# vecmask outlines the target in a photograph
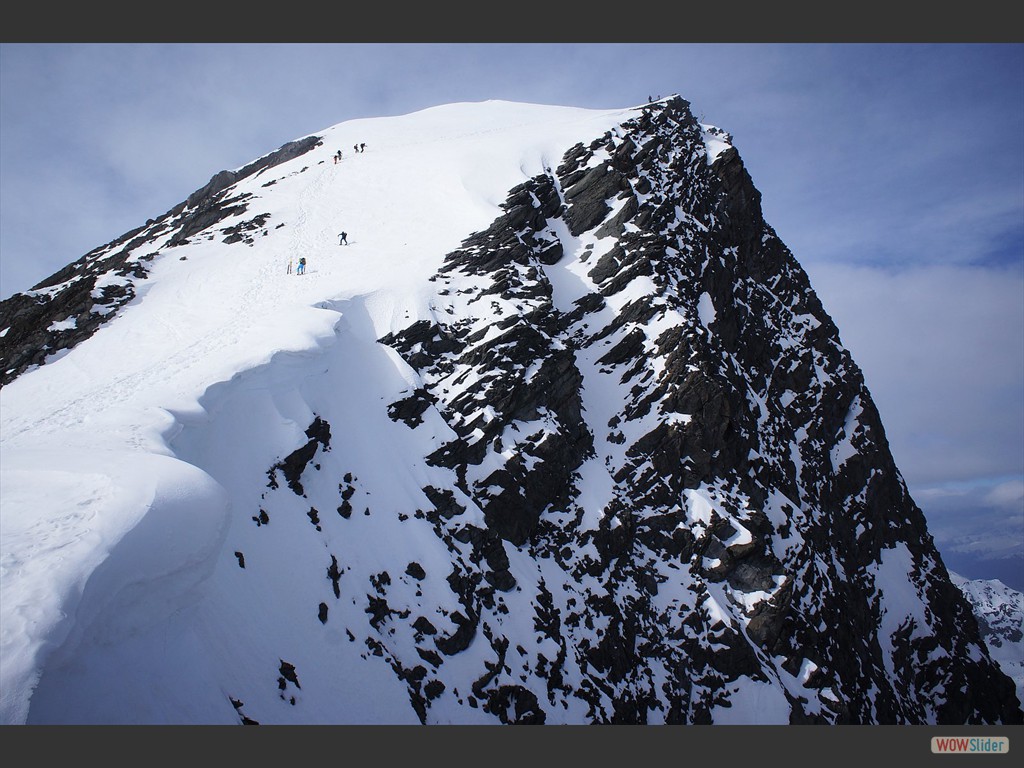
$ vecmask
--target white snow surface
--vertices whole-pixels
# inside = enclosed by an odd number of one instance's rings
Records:
[[[510,188],[555,165],[572,144],[589,141],[637,114],[636,108],[597,110],[492,101],[446,105],[399,117],[352,120],[319,132],[324,144],[307,154],[238,182],[236,191],[254,196],[240,221],[269,212],[265,232],[250,245],[195,235],[187,245],[156,248],[148,279],[136,281],[136,298],[85,342],[0,389],[0,722],[237,723],[228,695],[208,682],[242,676],[238,659],[267,654],[267,675],[276,675],[278,662],[267,650],[304,633],[283,625],[278,638],[246,637],[245,617],[258,613],[266,595],[238,581],[240,570],[226,542],[234,518],[248,520],[249,510],[231,509],[247,494],[257,506],[259,488],[244,487],[234,467],[273,465],[272,444],[299,443],[314,414],[306,403],[329,388],[337,408],[328,421],[344,434],[364,486],[387,490],[393,508],[416,508],[426,467],[401,451],[386,410],[413,381],[408,367],[375,339],[432,315],[434,286],[428,279],[466,236],[491,224]],[[316,700],[339,722],[416,722],[404,687],[386,665],[346,664],[350,643],[328,631],[325,649],[337,659],[320,681],[304,680],[301,695]],[[282,559],[271,586],[278,590],[299,589],[301,563]],[[387,546],[408,548],[425,565],[442,552],[418,551],[416,541],[395,539]],[[286,274],[286,264],[306,256],[306,275]],[[388,531],[378,519],[374,536],[408,536],[409,527]],[[752,709],[766,706],[761,694],[751,692]],[[292,617],[296,626],[312,621],[305,613]],[[289,551],[290,541],[275,541],[276,551]],[[338,245],[340,231],[348,232],[349,246]],[[374,695],[337,695],[371,689]],[[294,542],[296,557],[308,543]]]
[[[951,580],[966,596],[975,608],[975,613],[984,617],[983,625],[986,629],[986,643],[989,651],[1000,667],[1015,683],[1018,698],[1024,707],[1024,594],[1008,587],[999,580],[970,580],[951,572]]]
[[[439,313],[436,285],[429,279],[468,235],[491,225],[511,188],[557,164],[577,141],[587,143],[638,114],[638,108],[600,110],[492,101],[445,105],[398,117],[352,120],[316,133],[324,142],[313,151],[238,182],[234,193],[251,195],[247,211],[176,247],[147,243],[132,257],[153,256],[147,280],[134,280],[135,299],[88,339],[0,389],[0,724],[73,723],[237,724],[242,709],[276,723],[332,722],[350,724],[418,724],[404,685],[384,660],[371,657],[344,629],[365,621],[365,602],[339,600],[329,625],[308,614],[312,584],[325,585],[322,562],[308,562],[318,546],[344,546],[354,583],[364,584],[381,570],[379,551],[420,563],[429,576],[415,586],[424,603],[444,604],[447,551],[425,524],[393,513],[423,507],[423,487],[448,471],[425,465],[423,457],[453,433],[431,410],[415,431],[388,418],[386,407],[418,385],[415,372],[376,339]],[[360,492],[340,543],[331,529],[278,523],[253,535],[266,477],[253,479],[251,467],[268,468],[281,459],[280,445],[299,446],[314,415],[323,415],[334,431],[330,471],[302,482],[336,484],[339,467],[358,475]],[[800,696],[812,663],[799,676],[774,682],[736,680],[727,706],[715,709],[716,723],[786,723],[790,712],[783,689]],[[919,630],[928,623],[909,587],[910,553],[897,547],[873,571],[880,588],[881,642],[911,620]],[[604,467],[594,459],[582,466],[584,523],[593,527],[613,488]],[[526,595],[542,576],[561,607],[574,588],[512,548],[509,567]],[[590,376],[581,392],[587,412],[604,424],[623,395],[615,384]],[[589,289],[568,259],[546,270],[558,306],[565,308]],[[494,722],[447,690],[430,707],[436,722]],[[680,500],[699,536],[717,508],[713,489],[700,489]],[[263,213],[270,218],[252,242],[227,245],[211,233]],[[836,472],[856,449],[853,410],[831,456]],[[274,696],[283,648],[298,670],[317,670]],[[534,636],[532,613],[512,595],[508,620],[521,638]],[[731,624],[736,596],[713,590],[705,606],[724,625]],[[1019,641],[995,649],[1022,691]],[[728,134],[704,125],[708,164],[729,146]],[[713,325],[716,310],[705,292],[696,310],[702,325]],[[578,701],[562,715],[568,724],[587,721]],[[781,522],[787,500],[773,496],[767,512]],[[388,595],[397,610],[409,584],[399,581]],[[595,244],[557,232],[569,251]],[[1019,624],[1021,595],[1016,593],[1007,612]],[[306,275],[286,272],[302,256],[308,260]],[[796,536],[775,542],[780,553],[800,544]],[[292,511],[303,520],[309,506],[295,496]],[[260,569],[242,570],[236,546]],[[638,281],[609,304],[648,288]],[[737,546],[750,536],[739,520],[735,520]],[[470,663],[456,653],[445,668]],[[524,435],[545,425],[517,424]],[[55,322],[53,330],[74,327],[69,319]],[[661,601],[685,600],[665,589]],[[579,673],[567,660],[567,683]],[[271,602],[277,623],[265,621]],[[602,441],[605,454],[622,449]]]

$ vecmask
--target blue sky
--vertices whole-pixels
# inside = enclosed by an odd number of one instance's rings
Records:
[[[237,168],[291,140],[350,119],[402,114],[443,103],[495,99],[598,108],[627,107],[676,92],[691,102],[695,115],[730,132],[761,195],[765,216],[800,261],[864,374],[879,407],[894,456],[947,561],[968,577],[995,577],[1024,590],[1024,45],[1013,43],[571,43],[372,43],[312,44],[2,43],[0,52],[0,299],[27,288],[87,252],[169,210],[222,169]]]

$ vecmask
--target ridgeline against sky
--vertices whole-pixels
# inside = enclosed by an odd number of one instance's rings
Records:
[[[3,418],[3,721],[9,723],[1021,723],[1023,714],[1014,682],[989,652],[970,602],[951,579],[896,466],[864,378],[796,259],[761,215],[760,196],[727,132],[697,122],[684,99],[676,96],[627,110],[590,110],[499,102],[448,105],[401,117],[344,122],[214,178],[183,203],[0,305]]]

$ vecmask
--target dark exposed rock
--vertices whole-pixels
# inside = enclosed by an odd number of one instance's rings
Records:
[[[433,397],[425,389],[418,388],[409,396],[389,405],[388,410],[389,417],[396,421],[402,421],[411,427],[418,426],[422,421],[422,414],[435,402]]]
[[[409,575],[418,580],[421,580],[425,578],[426,574],[422,566],[415,562],[410,562],[405,572]]]
[[[317,136],[310,136],[298,140],[289,142],[272,152],[248,164],[237,171],[221,171],[214,175],[208,183],[191,194],[184,203],[184,207],[189,208],[199,207],[230,186],[247,177],[257,175],[270,168],[300,156],[320,145],[323,141]]]
[[[340,582],[341,572],[339,568],[338,562],[336,557],[332,554],[331,559],[331,564],[327,570],[327,577],[332,583],[333,590],[336,598],[340,598]]]
[[[1020,724],[1013,684],[988,655],[971,607],[951,582],[890,454],[882,423],[864,381],[799,264],[762,217],[760,196],[733,147],[709,158],[705,133],[681,98],[650,104],[614,130],[570,148],[557,165],[511,189],[492,225],[469,235],[434,274],[433,314],[379,339],[403,357],[416,379],[386,411],[423,437],[425,423],[449,429],[422,460],[422,510],[388,508],[392,499],[368,499],[376,487],[340,471],[329,424],[319,416],[267,473],[271,490],[281,474],[294,494],[305,496],[304,472],[323,469],[306,500],[266,493],[276,527],[252,535],[263,546],[307,507],[318,547],[347,546],[345,561],[396,517],[401,537],[373,552],[374,573],[340,566],[333,554],[325,570],[340,611],[365,610],[358,627],[344,612],[345,635],[394,672],[421,724],[450,717],[456,702],[500,723],[552,723],[585,713],[591,723],[716,723],[753,695],[800,724]],[[237,172],[222,172],[177,208],[0,305],[1,384],[79,342],[134,295],[135,281],[145,279],[151,240],[158,231],[172,244],[206,236],[222,220],[224,243],[252,242],[269,224],[232,185],[318,143],[312,136]],[[896,566],[908,574],[894,589],[915,606],[904,618],[887,598]],[[280,661],[281,699],[298,682],[294,666]],[[320,517],[333,504],[346,523]],[[246,578],[258,575],[262,557],[252,557]],[[322,580],[323,548],[310,560]],[[268,526],[270,514],[260,507],[256,527]],[[99,274],[120,278],[93,290]],[[326,625],[329,604],[320,602],[317,616]],[[581,289],[565,298],[568,275]]]
[[[622,188],[624,182],[618,172],[611,166],[598,165],[592,168],[565,190],[565,198],[568,204],[565,219],[571,234],[577,236],[601,223],[610,210],[607,200]]]
[[[434,635],[437,631],[431,622],[421,615],[414,621],[413,626],[416,631],[426,635]]]
[[[368,605],[364,612],[370,615],[369,623],[376,629],[380,629],[381,623],[393,613],[393,611],[385,599],[369,595],[367,595]]]
[[[322,530],[320,525],[319,512],[312,506],[308,512],[307,511],[307,516],[318,531]]]
[[[299,684],[295,667],[290,663],[280,660],[279,672],[281,676],[279,683],[279,687],[283,690],[286,686],[287,681],[293,684],[298,688],[302,688]]]
[[[219,222],[229,217],[243,215],[247,210],[250,195],[242,195],[232,198],[218,195],[208,198],[203,197],[196,206],[188,206],[176,221],[177,230],[168,241],[167,245],[171,247],[183,245],[188,242],[191,237],[210,228]]]
[[[324,420],[317,416],[307,429],[305,433],[308,439],[307,443],[290,454],[282,461],[274,464],[268,472],[269,481],[268,486],[272,488],[277,488],[276,471],[281,470],[284,474],[289,487],[296,495],[303,496],[304,490],[300,479],[307,466],[319,448],[325,451],[330,451],[330,425]]]
[[[546,715],[534,693],[528,689],[517,685],[505,685],[491,691],[488,696],[487,705],[487,710],[498,717],[502,724],[535,725],[543,725],[546,721]]]
[[[251,233],[258,232],[264,228],[269,217],[266,213],[258,215],[247,221],[228,227],[223,230],[226,236],[222,241],[226,244],[230,244],[238,242],[245,242],[251,245],[254,241]]]
[[[730,707],[730,686],[789,674],[803,687],[784,691],[792,723],[1020,722],[1011,684],[990,661],[974,662],[979,634],[963,601],[950,586],[920,514],[899,478],[874,406],[858,371],[799,265],[761,216],[760,197],[734,148],[708,161],[704,133],[679,97],[652,104],[619,130],[569,149],[557,168],[510,191],[501,216],[450,254],[435,279],[443,312],[379,340],[397,351],[422,379],[411,396],[391,405],[391,417],[415,427],[432,407],[457,435],[427,457],[428,463],[455,471],[455,487],[424,489],[435,508],[425,514],[460,565],[449,582],[463,609],[449,614],[457,630],[434,641],[444,655],[465,652],[482,632],[498,657],[473,684],[474,697],[502,722],[545,722],[565,696],[588,702],[592,723],[714,723],[716,707]],[[881,638],[877,595],[867,576],[897,546],[914,551],[915,585],[933,624]],[[509,638],[500,629],[501,592],[531,587],[537,630],[551,643],[542,654],[515,644],[517,654],[534,657],[523,673],[544,678],[549,703],[511,681]],[[509,567],[512,548],[563,568],[568,582],[589,584],[582,604],[556,604],[547,588],[516,584]],[[567,307],[557,306],[544,269],[569,257],[587,265],[594,290]],[[621,408],[593,435],[580,393],[601,375],[622,394]],[[588,526],[580,504],[581,474],[588,461],[607,469],[607,502]],[[556,235],[560,227],[574,237],[591,234],[599,244],[574,255]],[[575,655],[583,682],[566,689],[563,667]],[[879,643],[899,646],[891,657],[895,678],[884,670]],[[845,438],[855,448],[837,467],[834,447]],[[951,679],[964,696],[932,698]],[[644,678],[653,663],[664,672],[660,688]]]
[[[474,616],[468,617],[456,610],[450,617],[457,627],[454,633],[448,636],[434,638],[437,649],[447,656],[452,656],[467,649],[476,634],[478,618]]]
[[[434,506],[434,508],[439,515],[447,520],[462,514],[467,510],[456,500],[453,492],[447,489],[440,490],[427,485],[423,490],[426,495]]]

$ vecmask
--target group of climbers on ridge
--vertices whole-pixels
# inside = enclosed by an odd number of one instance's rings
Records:
[[[298,261],[298,266],[293,270],[293,260],[290,256],[285,273],[300,275],[305,274],[306,264],[307,263],[305,257],[300,257]],[[339,240],[339,245],[348,245],[347,232],[342,231],[338,234]],[[353,145],[355,153],[365,153],[366,143],[358,143]],[[334,164],[339,163],[343,157],[342,152],[339,148],[332,157]]]

